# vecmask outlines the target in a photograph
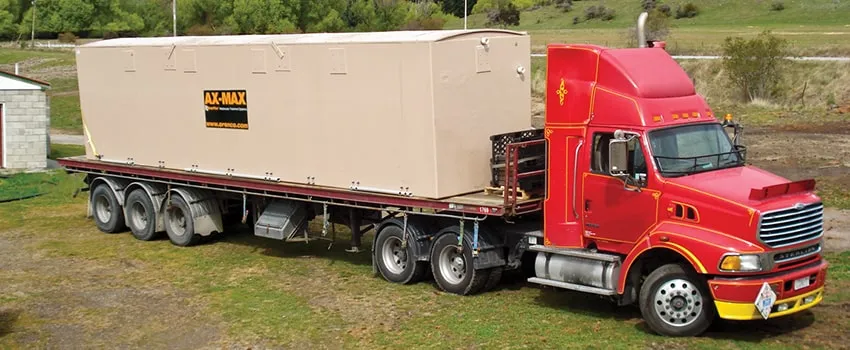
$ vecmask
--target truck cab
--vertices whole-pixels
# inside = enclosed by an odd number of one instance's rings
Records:
[[[637,303],[650,327],[664,335],[694,335],[703,332],[716,317],[733,320],[748,320],[778,317],[807,309],[821,302],[828,263],[820,255],[823,243],[823,203],[813,192],[814,180],[791,181],[746,163],[746,147],[737,143],[740,126],[728,117],[719,121],[711,107],[696,91],[690,77],[662,47],[614,49],[591,45],[550,45],[548,49],[545,127],[547,170],[542,243],[532,238],[531,251],[537,251],[534,282],[614,296],[622,304]],[[593,259],[599,263],[585,269],[576,268]]]

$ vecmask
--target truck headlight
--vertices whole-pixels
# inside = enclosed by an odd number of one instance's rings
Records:
[[[728,272],[753,272],[762,270],[761,260],[759,255],[749,254],[740,255],[738,254],[731,254],[723,257],[720,263],[720,270]]]

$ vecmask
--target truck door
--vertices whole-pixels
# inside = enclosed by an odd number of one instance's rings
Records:
[[[613,138],[613,130],[609,131],[597,131],[592,134],[591,145],[588,149],[586,161],[590,163],[589,169],[583,175],[583,206],[585,235],[588,239],[614,243],[634,243],[642,233],[655,224],[657,212],[657,202],[660,192],[646,188],[648,168],[640,137],[629,142],[629,165],[630,177],[635,180],[627,187],[623,179],[610,176],[607,171],[609,141]],[[639,182],[644,183],[640,187],[632,184]]]

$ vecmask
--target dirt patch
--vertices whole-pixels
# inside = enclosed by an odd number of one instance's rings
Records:
[[[850,210],[840,210],[832,208],[826,208],[824,221],[825,239],[826,240],[824,249],[828,252],[835,252],[850,251]]]
[[[48,81],[52,79],[76,77],[76,69],[75,65],[58,64],[52,65],[54,61],[58,61],[58,58],[45,58],[30,58],[18,63],[21,74],[31,78]],[[1,64],[0,69],[12,72],[14,72],[14,64]]]
[[[0,283],[0,297],[8,300],[0,310],[0,336],[7,336],[23,347],[74,348],[103,347],[169,347],[192,348],[214,347],[221,339],[222,323],[204,316],[194,303],[191,295],[165,284],[134,285],[129,282],[140,278],[127,278],[133,275],[149,273],[140,263],[117,260],[105,262],[74,258],[47,257],[23,248],[33,243],[33,238],[13,232],[0,232],[0,252],[4,283]]]

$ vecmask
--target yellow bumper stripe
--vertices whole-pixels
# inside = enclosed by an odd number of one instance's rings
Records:
[[[719,316],[724,319],[733,320],[749,320],[762,319],[761,315],[756,308],[755,303],[736,303],[720,301],[715,301],[715,305]],[[788,309],[783,311],[772,312],[768,318],[784,316],[808,309],[820,303],[823,298],[823,286],[813,291],[787,299],[777,301],[774,306],[782,304],[790,303]],[[802,304],[804,298],[814,295],[816,295],[815,299],[811,302],[807,304]]]

